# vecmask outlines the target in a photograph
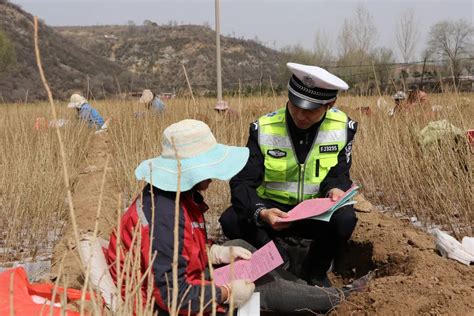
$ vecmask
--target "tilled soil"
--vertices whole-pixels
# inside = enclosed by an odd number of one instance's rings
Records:
[[[349,253],[345,258],[345,264],[341,272],[342,276],[353,276],[354,270],[358,277],[366,272],[368,268],[376,268],[376,276],[366,292],[356,294],[350,297],[348,301],[337,308],[333,314],[348,315],[358,314],[397,315],[436,315],[440,314],[459,315],[474,315],[474,273],[473,268],[440,256],[435,248],[434,237],[413,227],[407,222],[374,211],[370,213],[358,213],[359,222],[353,237]]]

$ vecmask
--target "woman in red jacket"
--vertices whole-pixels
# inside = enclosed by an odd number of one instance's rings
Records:
[[[204,215],[208,208],[200,192],[205,191],[213,179],[227,180],[239,172],[248,161],[249,153],[247,147],[235,147],[218,144],[208,126],[204,122],[193,120],[184,120],[165,128],[162,140],[162,153],[159,157],[143,161],[134,172],[137,178],[148,183],[122,217],[119,230],[112,234],[107,254],[111,273],[124,298],[133,291],[134,285],[130,286],[125,280],[139,280],[141,295],[133,299],[134,306],[143,305],[152,296],[160,315],[166,315],[172,305],[173,268],[177,191],[181,192],[179,196],[177,267],[178,314],[198,314],[204,304],[204,313],[209,312],[214,299],[218,312],[226,313],[231,295],[235,307],[239,307],[250,298],[255,289],[255,283],[245,280],[236,280],[215,289],[214,295],[208,272],[208,265],[227,264],[236,259],[250,259],[254,248],[242,240],[233,240],[221,246],[208,243]],[[348,293],[365,287],[366,279],[359,280],[352,285],[341,290],[333,288],[320,288],[308,285],[279,267],[256,282],[260,295],[262,308],[284,313],[288,313],[303,309],[327,311],[340,302]],[[211,246],[208,253],[205,245]]]
[[[122,217],[120,227],[120,237],[121,243],[117,243],[117,232],[112,233],[107,255],[112,275],[117,283],[122,279],[122,296],[125,297],[126,284],[123,280],[132,277],[122,275],[127,269],[127,260],[125,254],[132,252],[138,245],[140,256],[140,278],[147,273],[148,267],[152,265],[151,278],[145,277],[141,287],[142,293],[142,302],[146,301],[148,289],[148,280],[152,280],[153,297],[159,310],[167,311],[171,303],[171,296],[168,291],[172,286],[172,264],[173,260],[176,192],[180,191],[178,234],[178,303],[185,297],[180,313],[188,314],[188,309],[193,313],[199,312],[202,292],[205,304],[212,300],[212,285],[208,278],[204,282],[204,292],[201,286],[201,274],[206,271],[208,264],[225,264],[236,258],[249,259],[252,252],[240,247],[233,247],[231,259],[231,247],[210,245],[209,258],[206,250],[207,240],[204,212],[208,209],[200,192],[206,190],[213,179],[228,180],[243,168],[249,156],[247,148],[218,144],[206,123],[194,120],[184,120],[166,128],[163,135],[161,156],[143,161],[135,171],[137,179],[147,182],[142,194],[135,200]],[[239,280],[215,289],[215,300],[219,306],[218,310],[225,311],[224,303],[228,302],[230,291],[237,307],[249,299],[255,288],[254,283]],[[124,254],[118,259],[118,248]],[[135,273],[128,270],[128,274]],[[180,177],[178,184],[178,172]]]

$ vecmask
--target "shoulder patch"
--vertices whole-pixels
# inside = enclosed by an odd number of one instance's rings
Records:
[[[251,127],[254,131],[257,131],[259,126],[258,121],[257,119],[256,121],[252,122]]]
[[[350,130],[355,131],[357,130],[358,123],[355,121],[351,119],[349,119],[347,125]]]
[[[276,115],[277,113],[277,111],[276,111],[269,113],[264,116],[268,117],[272,117]]]
[[[346,162],[349,164],[351,160],[351,156],[353,141],[351,141],[346,145],[345,152],[346,158]]]

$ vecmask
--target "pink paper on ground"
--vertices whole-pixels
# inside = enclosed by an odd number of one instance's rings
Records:
[[[276,247],[273,241],[271,241],[264,246],[253,253],[250,260],[238,260],[231,266],[230,264],[214,270],[214,280],[216,285],[219,286],[230,283],[233,280],[245,279],[253,282],[282,264],[283,260]]]
[[[289,217],[279,219],[280,222],[290,222],[308,218],[320,215],[328,211],[329,210],[356,188],[357,187],[353,185],[350,189],[345,192],[345,194],[335,201],[333,201],[329,198],[318,198],[306,200],[300,203],[287,213]]]

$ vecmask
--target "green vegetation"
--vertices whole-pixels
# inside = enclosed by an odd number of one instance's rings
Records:
[[[2,30],[0,30],[0,72],[4,72],[5,71],[16,64],[16,56],[14,48],[12,42],[10,41]]]

